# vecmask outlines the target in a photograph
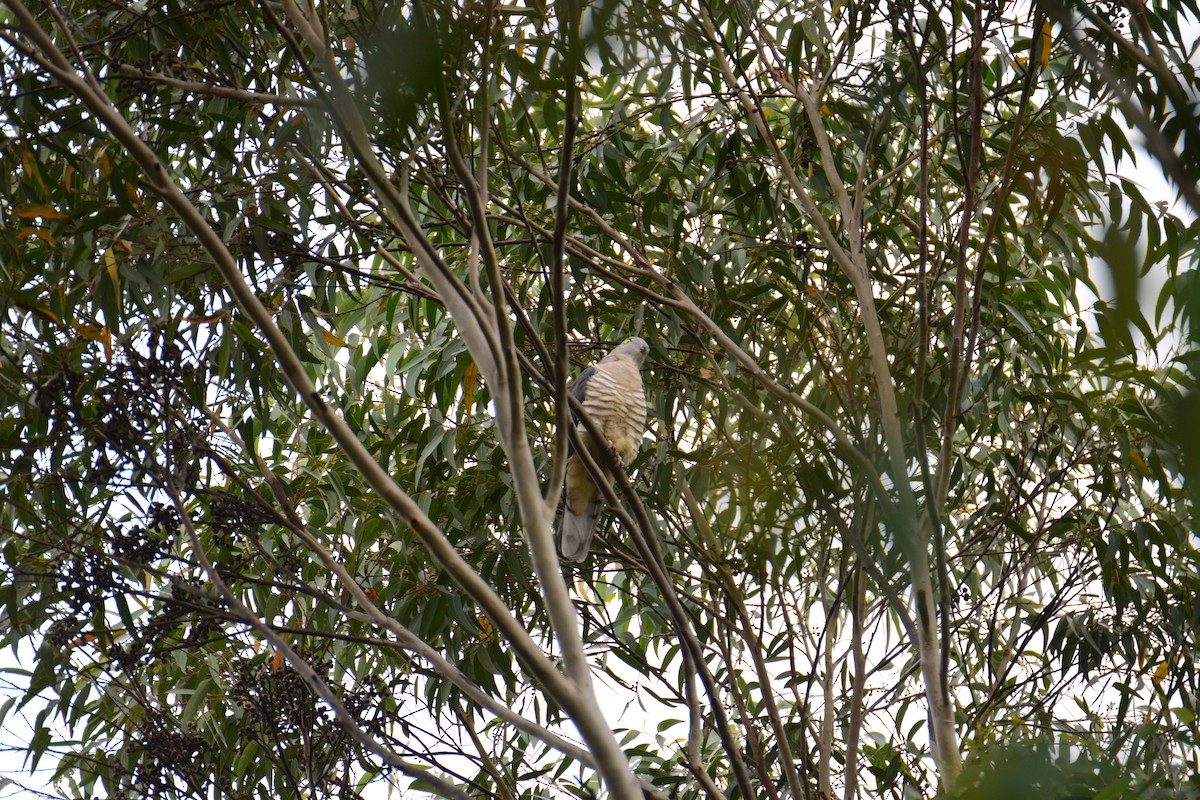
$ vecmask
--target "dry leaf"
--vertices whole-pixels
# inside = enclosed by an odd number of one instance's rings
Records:
[[[14,215],[20,218],[29,219],[40,217],[44,219],[66,219],[67,215],[49,206],[41,205],[24,205],[18,207],[13,211]]]
[[[479,373],[478,365],[472,361],[465,370],[462,382],[464,404],[466,415],[469,416],[472,414],[475,397],[475,388]]]
[[[17,235],[18,240],[36,237],[54,245],[56,241],[52,234],[42,229],[31,226],[28,226],[21,229]]]

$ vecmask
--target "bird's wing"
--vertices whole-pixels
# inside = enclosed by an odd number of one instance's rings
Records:
[[[584,370],[572,384],[569,391],[581,404],[586,402],[588,384],[598,368],[594,365]],[[572,408],[572,419],[577,421],[577,416]]]

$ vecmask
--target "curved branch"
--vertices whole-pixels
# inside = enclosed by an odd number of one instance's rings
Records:
[[[102,93],[96,92],[76,73],[27,9],[16,0],[3,0],[18,19],[22,31],[37,49],[26,48],[26,53],[74,93],[121,144],[144,171],[149,185],[158,193],[209,254],[239,304],[266,339],[283,373],[319,423],[328,430],[374,491],[397,512],[424,543],[437,563],[473,598],[511,644],[524,665],[567,708],[577,706],[577,687],[557,670],[487,582],[475,572],[433,522],[376,461],[340,415],[327,405],[273,318],[244,279],[225,243],[169,175],[157,156]]]

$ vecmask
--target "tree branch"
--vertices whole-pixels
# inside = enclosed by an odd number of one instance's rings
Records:
[[[149,146],[143,142],[103,94],[95,92],[72,68],[27,10],[16,0],[4,0],[37,50],[26,49],[28,55],[74,92],[144,170],[149,185],[158,192],[210,255],[235,298],[266,339],[282,371],[319,423],[328,430],[346,455],[382,499],[397,512],[422,540],[437,563],[469,594],[510,643],[525,666],[568,711],[591,715],[593,735],[603,718],[593,700],[590,705],[581,707],[577,688],[548,661],[525,629],[516,621],[494,590],[472,569],[423,511],[392,479],[374,459],[342,418],[325,402],[269,312],[246,283],[225,244],[183,192],[179,189]],[[613,742],[611,748],[623,762],[624,757],[606,725],[602,731]],[[634,789],[627,796],[640,799],[640,789]]]

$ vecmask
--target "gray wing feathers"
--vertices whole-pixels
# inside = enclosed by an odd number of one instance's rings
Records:
[[[587,556],[595,529],[599,508],[599,502],[591,502],[583,514],[575,514],[568,508],[564,508],[559,537],[559,550],[562,557],[571,561],[581,561]]]
[[[587,386],[591,378],[596,372],[596,366],[589,366],[576,380],[570,388],[571,394],[581,403],[585,402],[587,395]]]

